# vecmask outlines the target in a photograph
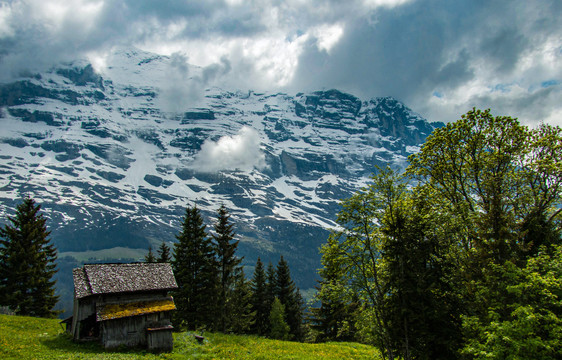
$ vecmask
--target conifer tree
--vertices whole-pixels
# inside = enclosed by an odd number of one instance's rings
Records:
[[[55,247],[48,238],[50,234],[46,227],[46,220],[40,212],[41,206],[36,204],[33,199],[26,197],[17,208],[16,215],[7,219],[11,222],[0,229],[0,305],[10,307],[16,314],[43,317],[53,317],[58,313],[52,310],[59,298],[55,294],[55,280],[51,279],[57,270],[55,262],[57,258]]]
[[[274,300],[277,295],[277,290],[276,271],[274,265],[269,261],[266,271],[266,300],[264,306],[267,312],[267,324],[265,333],[269,335],[271,323],[269,318]]]
[[[167,263],[171,262],[170,252],[170,248],[168,247],[164,241],[163,241],[160,246],[158,250],[158,257],[156,261],[159,263]]]
[[[155,263],[156,261],[156,259],[152,251],[152,246],[149,246],[147,255],[145,256],[144,261],[147,263]]]
[[[270,314],[270,337],[274,339],[285,340],[289,340],[289,326],[285,320],[285,307],[276,296],[273,302]]]
[[[242,266],[236,270],[235,276],[234,287],[232,292],[230,301],[231,305],[230,307],[231,311],[229,318],[229,323],[228,330],[238,334],[249,333],[254,323],[255,313],[252,309],[252,294],[248,280],[247,282]]]
[[[285,308],[286,320],[290,328],[290,334],[297,340],[301,340],[303,333],[302,325],[303,319],[303,306],[299,291],[291,278],[288,263],[284,260],[283,256],[281,256],[276,272],[276,295]]]
[[[185,326],[190,329],[213,328],[216,310],[217,275],[214,257],[214,250],[211,242],[207,235],[199,209],[195,206],[186,210],[181,232],[177,237],[178,242],[174,244],[174,258],[172,265],[179,288],[173,293],[177,309],[175,322],[180,326]]]
[[[251,332],[261,335],[266,335],[269,327],[269,316],[271,309],[268,300],[267,281],[263,263],[259,257],[258,258],[255,268],[251,286],[252,294],[252,309],[255,313],[255,321]]]
[[[218,330],[226,332],[232,320],[232,303],[231,299],[234,288],[236,277],[236,273],[240,271],[242,258],[236,257],[236,252],[239,241],[234,241],[235,234],[233,230],[233,226],[230,222],[230,216],[225,206],[223,204],[218,211],[218,218],[214,228],[215,232],[212,236],[215,242],[214,243],[219,276],[219,281],[218,302],[219,306],[218,323]]]
[[[266,304],[270,310],[274,300],[278,293],[277,288],[277,282],[276,277],[277,279],[276,271],[274,265],[269,261],[266,273],[266,296],[267,294]]]

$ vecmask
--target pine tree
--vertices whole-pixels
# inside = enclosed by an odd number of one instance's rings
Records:
[[[159,263],[167,263],[171,262],[170,252],[170,248],[168,247],[164,241],[163,241],[160,246],[158,250],[158,257],[156,261]]]
[[[293,321],[294,327],[292,333],[294,340],[299,341],[304,341],[306,332],[304,324],[304,320],[305,302],[298,287],[294,294],[294,299],[291,309],[290,307],[291,319],[292,323]]]
[[[230,304],[231,314],[230,312],[229,330],[235,333],[240,334],[249,333],[254,323],[255,313],[252,309],[252,294],[249,282],[247,281],[242,267],[237,269],[235,276],[234,287],[231,295]]]
[[[173,293],[177,309],[175,322],[180,326],[185,326],[190,329],[213,328],[216,312],[217,275],[212,244],[205,231],[206,227],[203,223],[199,209],[195,206],[187,209],[180,234],[176,236],[178,240],[174,245],[174,258],[172,265],[179,288]]]
[[[214,228],[215,232],[212,236],[215,242],[215,249],[219,275],[219,283],[218,302],[219,306],[218,329],[224,332],[227,331],[232,320],[232,305],[231,298],[235,283],[235,276],[237,272],[241,268],[240,264],[243,259],[236,256],[236,252],[239,241],[234,241],[235,234],[233,230],[233,226],[229,221],[230,215],[223,204],[218,211],[218,218]]]
[[[284,260],[283,256],[281,256],[276,272],[276,295],[285,308],[286,320],[290,328],[290,333],[294,338],[296,340],[301,340],[303,335],[302,323],[303,321],[303,309],[302,298],[295,284],[291,278],[288,263]]]
[[[267,298],[266,303],[270,309],[278,292],[277,289],[277,276],[275,268],[273,264],[269,261],[266,273],[266,292]]]
[[[34,200],[28,197],[17,207],[16,216],[7,218],[11,222],[0,229],[0,305],[9,307],[19,315],[24,315],[44,317],[53,317],[58,313],[52,309],[57,303],[59,297],[55,295],[55,285],[56,281],[52,279],[57,270],[55,262],[57,258],[55,247],[48,238],[50,234],[46,227],[46,220],[40,212],[41,205],[36,205]]]
[[[277,295],[277,280],[276,271],[274,265],[269,261],[266,271],[266,295],[265,308],[267,312],[268,322],[267,320],[266,334],[270,333],[270,329],[271,324],[269,318],[271,311],[273,303]]]
[[[271,309],[268,301],[266,273],[265,274],[264,266],[260,258],[258,257],[251,286],[252,294],[252,309],[255,313],[255,321],[252,328],[252,332],[259,335],[266,335],[269,327],[269,316]]]
[[[152,246],[149,246],[147,255],[145,256],[144,261],[147,263],[155,263],[156,261],[156,259],[152,251]]]
[[[285,307],[278,298],[275,298],[273,302],[270,314],[270,337],[274,339],[285,340],[289,340],[289,326],[285,320]]]

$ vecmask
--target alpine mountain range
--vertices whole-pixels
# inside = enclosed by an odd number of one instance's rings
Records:
[[[389,166],[400,170],[406,168],[408,155],[417,152],[427,136],[442,123],[431,123],[391,97],[363,100],[335,89],[296,94],[231,91],[205,86],[214,69],[190,66],[174,57],[161,56],[135,49],[118,49],[109,54],[102,69],[97,71],[85,59],[63,64],[43,73],[28,74],[0,87],[0,223],[5,224],[25,195],[29,195],[42,205],[53,241],[61,258],[72,256],[78,258],[110,253],[113,259],[123,257],[142,258],[150,245],[155,250],[163,240],[171,246],[179,232],[186,207],[195,205],[201,210],[210,231],[220,204],[226,205],[240,242],[238,253],[251,270],[259,255],[264,262],[277,262],[282,254],[291,266],[293,279],[302,290],[314,287],[320,262],[319,248],[326,240],[339,210],[339,202],[366,185],[377,166]]]

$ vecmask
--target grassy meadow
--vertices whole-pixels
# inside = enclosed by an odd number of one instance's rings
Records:
[[[294,359],[381,359],[379,352],[373,347],[355,343],[337,343],[309,344],[293,342],[272,340],[254,336],[228,335],[217,333],[204,333],[205,339],[201,345],[195,340],[192,333],[184,332],[174,334],[174,349],[173,353],[154,354],[141,350],[134,350],[123,348],[119,348],[113,351],[106,351],[97,343],[74,343],[65,332],[57,319],[45,319],[5,315],[0,315],[0,359],[155,359]]]

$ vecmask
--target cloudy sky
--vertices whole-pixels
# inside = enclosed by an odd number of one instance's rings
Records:
[[[0,0],[0,79],[5,82],[25,70],[37,71],[48,68],[56,62],[85,57],[95,61],[115,47],[134,47],[187,60],[191,64],[209,69],[213,76],[207,80],[210,85],[246,90],[298,92],[334,88],[349,92],[364,99],[379,96],[393,96],[430,120],[449,121],[457,119],[472,107],[491,108],[494,114],[515,116],[530,126],[541,122],[562,125],[562,0],[241,0],[114,0]]]

